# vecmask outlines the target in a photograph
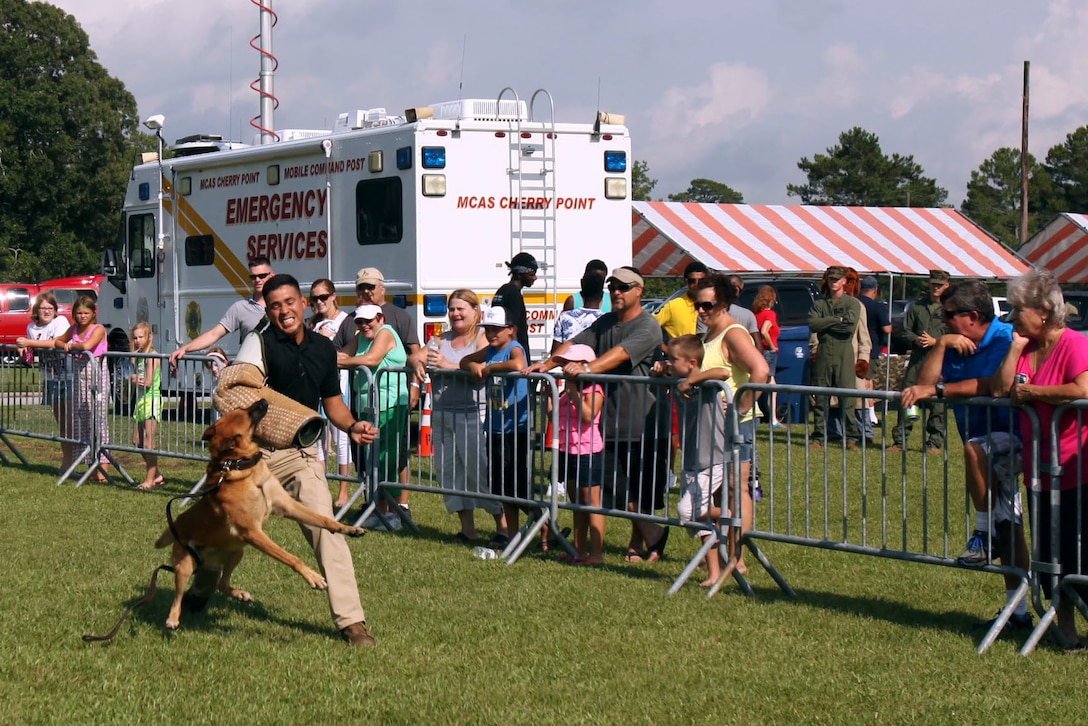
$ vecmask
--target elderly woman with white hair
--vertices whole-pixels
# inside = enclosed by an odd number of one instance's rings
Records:
[[[994,380],[994,393],[999,396],[1008,395],[1016,406],[1031,405],[1038,417],[1039,430],[1035,431],[1027,414],[1021,413],[1021,434],[1027,451],[1029,436],[1038,436],[1040,449],[1039,471],[1034,471],[1035,461],[1025,456],[1025,477],[1040,477],[1042,491],[1047,494],[1038,498],[1035,524],[1037,531],[1037,561],[1049,562],[1058,557],[1063,575],[1088,573],[1088,538],[1084,529],[1088,523],[1088,491],[1081,490],[1088,481],[1088,456],[1081,454],[1088,443],[1088,425],[1081,425],[1076,410],[1065,410],[1057,424],[1057,452],[1052,451],[1051,429],[1057,406],[1088,397],[1088,337],[1066,327],[1067,310],[1056,276],[1048,270],[1033,270],[1009,282],[1007,297],[1013,308],[1014,341]],[[1057,611],[1058,627],[1066,641],[1066,648],[1079,651],[1087,648],[1077,634],[1074,608],[1070,600],[1059,596]],[[1059,489],[1059,532],[1051,532],[1052,498],[1049,493]],[[1045,595],[1052,597],[1055,578],[1043,574],[1042,582]],[[1062,465],[1060,477],[1052,478],[1048,464],[1055,459]],[[1078,595],[1088,598],[1088,588],[1077,587]],[[1052,545],[1052,535],[1056,541],[1057,553]]]

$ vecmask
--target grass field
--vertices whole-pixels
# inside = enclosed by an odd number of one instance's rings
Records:
[[[152,568],[166,561],[166,553],[151,546],[164,527],[164,505],[200,475],[196,464],[163,460],[169,487],[142,493],[108,485],[54,486],[56,451],[40,443],[31,447],[33,466],[0,468],[1,609],[0,678],[5,723],[166,723],[279,724],[336,722],[476,724],[551,723],[654,724],[717,723],[1037,723],[1046,720],[1077,722],[1088,710],[1081,690],[1088,661],[1044,646],[1027,659],[1018,656],[1019,639],[1001,639],[983,656],[974,654],[981,633],[971,629],[974,620],[991,617],[1003,600],[999,576],[772,544],[763,545],[799,595],[786,598],[754,561],[750,578],[757,596],[745,597],[732,582],[711,600],[693,583],[667,598],[666,590],[695,550],[695,543],[675,531],[664,561],[650,565],[622,564],[628,524],[609,520],[606,568],[570,568],[534,551],[512,566],[477,560],[452,540],[457,524],[434,495],[413,494],[412,511],[422,533],[372,534],[350,544],[377,649],[355,650],[334,637],[324,593],[309,591],[300,577],[251,549],[234,580],[258,599],[246,605],[214,597],[208,609],[171,634],[164,629],[173,577],[165,576],[157,599],[137,612],[111,644],[85,644],[81,634],[108,632],[125,606],[145,595]],[[268,529],[275,539],[312,564],[313,558],[294,524],[274,520]],[[489,532],[489,517],[480,513],[481,532]]]

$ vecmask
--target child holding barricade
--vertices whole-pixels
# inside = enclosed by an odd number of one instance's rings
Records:
[[[604,390],[600,383],[582,383],[570,379],[558,400],[558,433],[561,456],[560,472],[564,472],[569,501],[600,509],[604,467],[604,443],[600,428],[600,418],[604,400]],[[575,564],[600,565],[604,563],[602,552],[606,518],[600,513],[588,513],[575,510],[574,515],[574,546],[579,556],[561,555],[559,559]],[[571,346],[561,355],[555,357],[555,362],[561,366],[570,363],[588,363],[596,358],[594,350],[588,345],[577,344]],[[589,550],[587,555],[586,545],[587,533],[589,540]]]
[[[488,381],[486,387],[487,405],[485,427],[488,435],[489,449],[488,463],[492,493],[512,498],[527,499],[529,495],[529,478],[530,456],[528,414],[529,408],[527,379],[506,377]],[[488,346],[461,359],[460,367],[481,382],[498,373],[524,373],[527,368],[527,352],[516,339],[517,327],[513,322],[509,322],[505,308],[496,306],[488,309],[483,317],[482,324]],[[508,532],[513,533],[519,529],[519,506],[503,502]],[[488,546],[504,549],[510,543],[507,536],[497,533]]]
[[[158,424],[162,408],[160,359],[153,357],[140,357],[135,359],[135,372],[130,376],[136,392],[136,403],[133,414],[133,445],[144,450],[143,457],[147,471],[144,481],[135,488],[142,490],[158,488],[164,484],[164,478],[159,471],[157,454],[153,453]],[[141,321],[131,329],[131,345],[133,353],[154,354],[152,329],[148,322]]]
[[[697,335],[682,335],[668,341],[668,373],[684,379],[677,386],[676,404],[682,428],[681,444],[683,489],[677,507],[678,516],[682,524],[699,520],[714,524],[721,516],[722,487],[725,480],[725,419],[721,389],[714,386],[692,388],[697,383],[710,378],[700,374],[704,356],[704,345]],[[713,585],[722,577],[721,559],[718,547],[713,547],[706,555],[707,577],[700,585],[707,588]],[[706,540],[717,537],[714,530],[698,530],[691,533]],[[718,368],[717,372],[729,376],[728,370]]]

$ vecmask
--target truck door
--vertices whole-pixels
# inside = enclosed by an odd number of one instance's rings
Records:
[[[160,296],[156,243],[157,227],[154,212],[132,212],[127,216],[125,253],[128,277],[127,292],[125,296],[127,328],[140,321],[150,322],[154,334],[158,335],[161,328],[161,318],[163,307],[159,304]]]

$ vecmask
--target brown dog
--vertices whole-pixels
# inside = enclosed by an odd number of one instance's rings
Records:
[[[207,485],[218,489],[200,499],[175,520],[177,539],[168,527],[155,544],[160,548],[173,543],[172,560],[176,581],[176,594],[165,625],[172,630],[178,628],[184,599],[187,611],[200,611],[215,587],[226,596],[249,602],[253,598],[248,592],[233,588],[230,583],[231,574],[242,558],[247,543],[296,570],[313,589],[327,589],[327,581],[298,557],[283,549],[264,533],[262,527],[273,513],[304,524],[351,536],[361,536],[367,532],[363,528],[347,526],[311,510],[291,497],[260,457],[260,448],[253,438],[254,429],[268,411],[268,402],[261,398],[247,408],[231,411],[206,430],[203,439],[209,443],[211,458],[207,468]],[[190,593],[186,594],[186,588],[198,564],[185,544],[197,552],[202,563]]]

